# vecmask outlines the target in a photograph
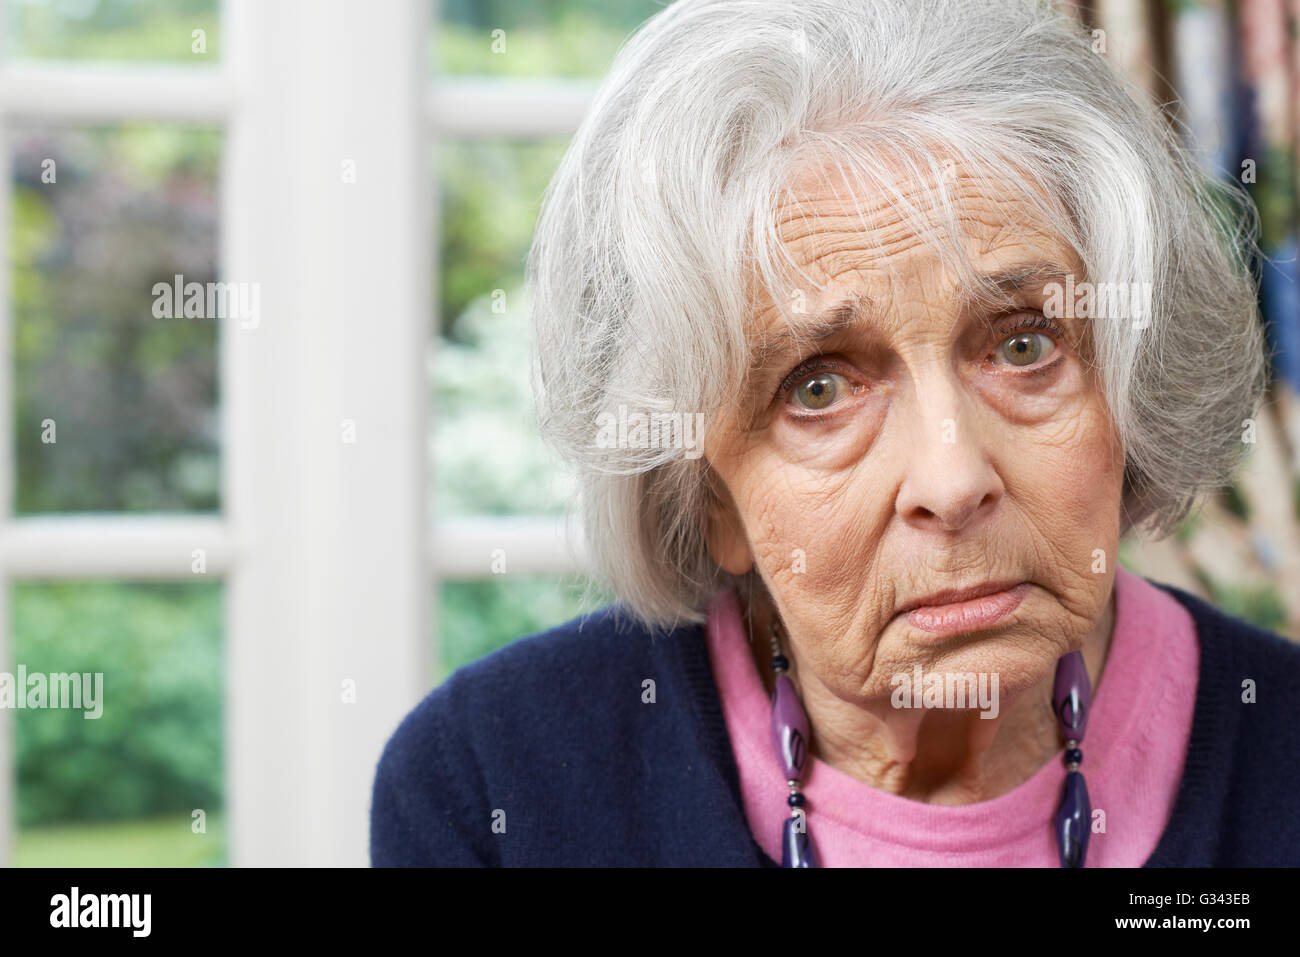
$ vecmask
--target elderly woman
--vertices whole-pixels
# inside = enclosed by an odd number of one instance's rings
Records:
[[[371,827],[374,864],[1083,866],[1300,864],[1300,784],[1294,738],[1300,647],[1116,566],[1117,542],[1130,527],[1166,535],[1232,469],[1267,376],[1250,270],[1253,209],[1237,190],[1206,181],[1156,110],[1136,100],[1073,19],[1030,0],[679,0],[650,20],[622,51],[548,190],[530,258],[538,402],[543,432],[579,471],[589,557],[620,603],[510,646],[456,673],[405,718],[377,768]]]

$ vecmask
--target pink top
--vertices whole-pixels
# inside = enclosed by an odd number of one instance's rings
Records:
[[[1086,733],[1082,768],[1095,818],[1085,863],[1087,867],[1140,867],[1152,853],[1168,821],[1182,775],[1196,697],[1200,649],[1192,616],[1175,598],[1138,576],[1118,567],[1115,578],[1115,627],[1102,678],[1094,689]],[[992,866],[1060,866],[1051,821],[1060,799],[1066,769],[1056,755],[1016,788],[991,800],[960,806],[926,804],[881,791],[812,756],[802,789],[809,800],[808,827],[822,866]],[[710,658],[738,770],[746,815],[758,845],[779,863],[787,793],[771,741],[769,701],[749,649],[734,589],[715,595],[706,627]]]

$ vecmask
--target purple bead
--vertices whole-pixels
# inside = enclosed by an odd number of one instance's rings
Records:
[[[1054,817],[1054,823],[1058,844],[1061,867],[1076,868],[1084,866],[1090,830],[1091,808],[1083,775],[1077,771],[1069,771],[1066,776],[1061,803]]]
[[[776,676],[772,705],[771,724],[772,740],[778,760],[782,765],[785,780],[801,780],[807,756],[809,733],[808,721],[792,680],[785,674]]]
[[[1058,663],[1055,676],[1053,699],[1053,707],[1058,720],[1060,731],[1066,740],[1083,741],[1091,692],[1090,682],[1081,652],[1075,651],[1062,657]]]
[[[815,868],[820,866],[814,847],[807,832],[807,820],[805,815],[801,821],[799,816],[793,816],[785,821],[783,837],[782,868]]]

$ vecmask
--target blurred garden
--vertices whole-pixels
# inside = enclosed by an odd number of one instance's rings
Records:
[[[101,512],[211,514],[221,510],[217,326],[200,321],[150,319],[151,287],[178,274],[198,283],[218,280],[220,129],[166,124],[92,126],[30,123],[8,129],[11,172],[10,271],[13,348],[14,513],[20,517]],[[75,711],[25,711],[15,714],[15,864],[223,864],[223,722],[222,587],[213,585],[99,581],[21,581],[11,589],[12,658],[30,671],[100,671],[116,705],[95,721]],[[438,348],[431,350],[430,512],[436,516],[561,514],[568,489],[529,423],[523,264],[540,195],[568,140],[554,138],[435,141],[432,156],[442,212],[429,279],[436,288]],[[451,74],[590,78],[600,75],[623,40],[655,3],[567,2],[442,2],[441,28],[430,41],[430,70]],[[6,58],[215,65],[222,55],[218,0],[4,0]],[[428,684],[514,638],[566,620],[585,608],[583,582],[551,576],[513,576],[508,580],[444,581],[437,585],[439,656]],[[505,27],[512,56],[493,56],[491,29]],[[204,833],[195,834],[194,810],[205,811]],[[204,53],[195,55],[193,31],[202,29]]]

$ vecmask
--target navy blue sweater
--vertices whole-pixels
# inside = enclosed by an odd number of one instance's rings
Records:
[[[639,866],[777,866],[755,843],[743,811],[738,778],[701,625],[653,633],[634,623],[620,606],[611,606],[505,647],[453,674],[408,714],[386,745],[375,776],[370,816],[372,865]],[[1231,617],[1184,591],[1160,584],[1188,608],[1195,620],[1201,649],[1197,698],[1185,769],[1170,820],[1146,866],[1225,866],[1300,865],[1300,742],[1297,737],[1300,690],[1300,646]],[[1242,702],[1245,679],[1256,682],[1256,703]]]

